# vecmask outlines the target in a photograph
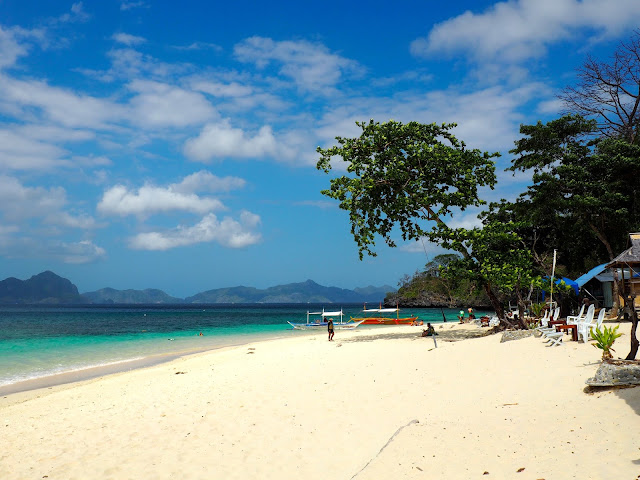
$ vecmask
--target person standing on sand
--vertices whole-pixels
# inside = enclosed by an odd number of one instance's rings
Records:
[[[332,318],[329,318],[327,326],[328,326],[328,337],[329,341],[333,341],[334,331],[334,326]]]

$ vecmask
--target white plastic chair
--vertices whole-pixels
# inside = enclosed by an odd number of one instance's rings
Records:
[[[541,319],[541,326],[534,329],[540,332],[543,332],[551,330],[556,330],[551,328],[550,329],[548,322],[553,320],[557,320],[558,316],[559,318],[560,309],[558,306],[551,317],[550,312],[552,311],[545,312],[545,316]],[[549,314],[549,316],[546,315]]]
[[[554,326],[542,331],[542,335],[545,339],[545,342],[551,342],[548,346],[558,346],[562,344],[564,335],[564,332],[557,332]],[[594,306],[590,306],[588,312],[591,311],[591,315],[593,316]],[[556,311],[559,316],[559,306]],[[554,319],[557,319],[557,317],[554,313]]]
[[[599,313],[597,318],[594,323],[592,314],[591,319],[588,323],[586,320],[578,325],[578,339],[582,336],[583,342],[587,342],[592,329],[598,329],[602,325],[605,314],[606,315],[606,311],[603,307]]]
[[[585,305],[583,304],[577,316],[567,316],[566,318],[568,326],[569,325],[577,324],[583,321],[584,319],[584,315]]]

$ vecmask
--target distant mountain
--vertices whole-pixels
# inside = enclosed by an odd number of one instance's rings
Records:
[[[376,301],[380,302],[384,300],[385,296],[389,293],[397,291],[395,288],[388,285],[384,285],[381,287],[369,286],[361,288],[355,287],[353,291],[370,300],[364,300],[367,301]]]
[[[118,290],[111,288],[105,288],[92,292],[83,293],[82,296],[87,303],[100,304],[171,304],[184,303],[183,299],[170,296],[161,290],[155,289],[135,290],[131,289],[123,290]]]
[[[0,303],[23,304],[50,304],[81,303],[82,299],[79,294],[77,287],[68,280],[61,277],[50,271],[45,271],[24,281],[11,277],[0,282]]]
[[[186,303],[349,303],[372,302],[382,302],[387,292],[395,290],[390,287],[367,287],[363,289],[352,290],[322,286],[311,280],[300,283],[294,283],[261,289],[243,286],[217,289],[206,291],[185,299]]]
[[[388,293],[395,292],[394,288],[389,286],[377,287],[370,286],[353,290],[322,286],[311,280],[304,282],[281,285],[263,289],[242,286],[209,290],[184,299],[173,297],[159,289],[132,290],[121,290],[106,288],[80,295],[76,286],[69,281],[47,270],[24,281],[11,277],[0,282],[0,304],[127,304],[234,303],[360,303],[367,302],[375,304],[383,302]]]

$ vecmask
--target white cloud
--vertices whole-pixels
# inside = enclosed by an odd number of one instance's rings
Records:
[[[229,176],[225,177],[218,177],[204,170],[191,174],[183,179],[180,183],[171,185],[173,191],[181,193],[192,193],[204,191],[211,192],[226,192],[232,190],[241,188],[246,185],[246,181],[242,178]]]
[[[314,200],[307,200],[305,201],[295,202],[294,205],[305,206],[310,206],[322,209],[332,209],[337,208],[338,204],[334,201],[320,200],[312,201]]]
[[[421,238],[420,240],[404,243],[399,246],[399,250],[406,253],[419,254],[425,255],[425,264],[430,260],[428,259],[437,255],[449,252],[437,244],[431,242],[426,238]]]
[[[0,68],[14,65],[17,59],[22,56],[26,55],[28,49],[26,45],[19,43],[16,37],[22,30],[18,29],[4,28],[0,25]]]
[[[559,114],[565,110],[564,102],[560,99],[556,98],[545,101],[539,103],[537,109],[538,112],[544,114]]]
[[[52,171],[56,168],[64,168],[104,166],[111,165],[111,160],[107,157],[90,155],[86,156],[76,155],[70,156],[68,150],[56,144],[58,143],[83,141],[93,139],[94,135],[90,132],[84,130],[68,129],[54,126],[36,125],[15,126],[10,129],[0,129],[0,170],[33,171]]]
[[[52,144],[39,141],[24,134],[29,132],[16,132],[9,130],[0,130],[0,169],[5,170],[48,170],[60,165],[62,157],[66,154],[66,151]]]
[[[19,227],[16,225],[0,225],[0,236],[2,236],[14,233],[19,232]]]
[[[514,0],[506,2],[498,2],[480,14],[469,11],[434,26],[427,37],[416,39],[411,45],[411,52],[418,57],[426,57],[445,53],[451,55],[463,53],[477,60],[495,59],[505,62],[519,61],[543,56],[548,46],[558,41],[571,38],[578,33],[578,29],[587,29],[596,30],[601,38],[609,38],[625,30],[636,27],[640,21],[640,2],[633,0]]]
[[[341,103],[340,107],[328,111],[318,124],[315,133],[322,145],[334,145],[336,136],[350,137],[361,135],[361,129],[355,125],[355,120],[368,122],[370,118],[380,122],[385,122],[391,119],[406,123],[412,121],[427,123],[457,123],[454,133],[458,139],[465,141],[468,147],[491,151],[498,151],[512,148],[514,139],[518,137],[519,123],[525,118],[521,111],[528,102],[550,95],[550,90],[543,84],[530,82],[522,84],[515,88],[499,86],[468,91],[454,88],[417,93],[413,92],[399,93],[391,100],[383,98],[356,98]]]
[[[60,211],[67,202],[66,197],[66,192],[63,188],[59,187],[44,188],[40,187],[27,187],[23,185],[14,177],[0,176],[0,211],[5,217],[11,220],[20,220],[27,218],[39,217]]]
[[[251,95],[254,89],[250,86],[244,85],[237,82],[233,82],[227,83],[211,81],[194,81],[191,87],[195,90],[210,94],[211,95],[217,97],[245,97]]]
[[[37,258],[47,259],[49,261],[54,260],[69,264],[83,264],[92,263],[101,260],[106,256],[106,252],[103,248],[98,246],[87,240],[76,242],[65,242],[54,240],[30,237],[23,237],[19,238],[11,236],[5,236],[0,230],[0,254],[7,257],[32,259]]]
[[[123,1],[120,5],[120,10],[125,11],[131,10],[137,8],[149,8],[149,5],[144,1]]]
[[[97,207],[98,211],[105,215],[117,215],[121,216],[134,215],[142,217],[153,214],[175,211],[185,211],[203,214],[215,210],[219,210],[224,208],[223,204],[217,199],[199,196],[192,193],[181,193],[170,186],[165,188],[148,185],[141,187],[136,191],[131,191],[123,185],[117,185],[105,191]]]
[[[209,50],[213,50],[220,53],[223,49],[222,47],[216,44],[204,42],[194,42],[186,46],[174,46],[171,47],[177,50],[188,51]]]
[[[185,127],[198,124],[217,116],[216,111],[202,94],[186,90],[170,85],[158,82],[137,80],[129,83],[129,89],[137,93],[130,102],[133,122],[146,128]]]
[[[82,264],[93,263],[102,259],[107,256],[105,249],[94,244],[90,241],[85,240],[80,242],[68,243],[59,243],[52,251],[53,256],[58,258],[65,263],[70,264]]]
[[[140,52],[132,48],[115,48],[107,52],[107,56],[111,62],[111,67],[106,70],[97,70],[86,68],[76,68],[75,70],[88,76],[104,82],[112,82],[118,79],[130,80],[133,79],[151,79],[164,81],[168,79],[192,70],[193,66],[182,63],[169,63],[163,62],[149,55]]]
[[[124,33],[120,31],[119,33],[115,33],[112,37],[114,41],[118,42],[128,46],[133,46],[142,44],[146,42],[146,39],[142,37]]]
[[[301,90],[325,94],[334,92],[334,88],[342,79],[345,73],[358,73],[362,69],[356,62],[332,53],[326,46],[305,41],[285,41],[277,42],[269,38],[255,36],[245,40],[234,47],[234,52],[239,61],[253,63],[259,68],[264,68],[272,62],[280,64],[279,73],[292,79]]]
[[[232,127],[227,119],[219,123],[212,123],[205,125],[198,137],[190,139],[185,142],[184,151],[185,155],[191,159],[206,162],[214,158],[226,157],[235,158],[256,158],[276,155],[280,150],[270,126],[263,126],[253,137],[246,135],[242,129]]]
[[[207,215],[197,224],[190,227],[180,226],[173,230],[158,232],[149,232],[138,234],[130,240],[130,248],[142,250],[167,250],[173,248],[207,242],[216,242],[223,246],[230,248],[243,248],[258,243],[262,237],[253,230],[260,224],[260,217],[248,211],[242,211],[239,222],[227,216],[220,222],[213,213]]]
[[[53,20],[53,23],[82,23],[87,21],[92,17],[84,9],[82,1],[72,4],[70,12],[62,15],[56,19]]]
[[[77,216],[74,216],[66,212],[58,212],[50,215],[44,219],[44,223],[56,225],[64,227],[86,230],[96,229],[98,226],[94,218],[86,214],[81,214]]]
[[[71,166],[86,166],[90,167],[111,166],[114,164],[108,157],[104,156],[97,156],[91,155],[81,156],[73,155],[68,163]]]
[[[123,108],[109,100],[105,100],[85,95],[80,95],[70,90],[51,86],[44,82],[35,80],[27,81],[16,80],[5,76],[0,76],[0,94],[3,103],[12,105],[17,108],[39,109],[46,119],[58,125],[79,128],[106,128],[112,122],[125,117]],[[21,116],[28,117],[26,112]]]
[[[6,176],[0,176],[0,213],[6,219],[16,222],[22,222],[30,218],[41,218],[44,223],[61,227],[88,230],[99,227],[90,215],[83,213],[74,215],[64,210],[68,203],[65,189],[61,187],[52,187],[48,188],[23,186],[17,178]]]
[[[12,128],[16,133],[22,136],[53,143],[71,141],[85,141],[94,139],[97,135],[93,131],[84,129],[66,128],[57,125],[31,123],[27,125],[19,125]]]

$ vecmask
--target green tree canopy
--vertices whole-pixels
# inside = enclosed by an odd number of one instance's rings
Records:
[[[323,190],[323,194],[340,202],[340,208],[349,212],[352,233],[362,259],[364,253],[376,255],[372,249],[379,234],[389,246],[396,246],[392,236],[394,228],[398,228],[404,240],[417,239],[424,236],[448,249],[461,253],[463,257],[460,261],[452,261],[448,266],[457,265],[459,273],[474,279],[485,289],[496,312],[503,322],[510,325],[496,291],[510,291],[524,286],[529,280],[530,256],[520,250],[522,243],[509,225],[493,224],[471,230],[450,228],[444,219],[452,213],[486,203],[479,197],[479,187],[494,187],[496,180],[493,158],[499,155],[468,148],[450,133],[455,124],[427,125],[414,122],[404,124],[393,121],[383,123],[357,123],[362,130],[361,136],[354,138],[336,137],[338,145],[327,149],[317,148],[320,155],[317,168],[329,173],[332,159],[339,157],[347,163],[347,174],[331,179],[329,189]]]
[[[548,243],[545,247],[552,249],[560,245],[565,249],[573,273],[578,273],[591,266],[580,262],[594,251],[593,240],[601,244],[607,259],[611,260],[626,245],[627,233],[640,227],[640,211],[636,191],[636,179],[640,173],[640,148],[625,141],[611,138],[595,140],[590,139],[590,134],[595,131],[595,122],[586,120],[577,115],[569,115],[543,124],[521,126],[521,132],[526,136],[515,142],[516,147],[510,152],[515,155],[511,170],[533,171],[533,183],[519,199],[520,206],[513,207],[533,224],[547,224],[555,231],[555,245]]]
[[[456,210],[484,204],[478,193],[479,187],[494,187],[496,180],[494,163],[491,159],[499,155],[468,148],[451,133],[456,124],[422,124],[415,122],[404,124],[393,121],[379,123],[372,120],[368,123],[356,123],[362,130],[361,136],[354,138],[336,137],[338,145],[327,149],[317,148],[320,158],[316,167],[328,173],[334,156],[347,162],[347,174],[331,179],[329,188],[321,193],[340,202],[340,208],[349,212],[352,233],[362,259],[364,253],[375,255],[373,248],[377,234],[381,236],[389,246],[395,246],[391,231],[397,225],[404,240],[413,240],[429,235],[428,222],[435,221],[433,228],[442,223],[442,218]]]

